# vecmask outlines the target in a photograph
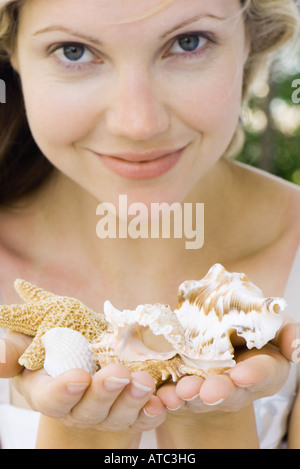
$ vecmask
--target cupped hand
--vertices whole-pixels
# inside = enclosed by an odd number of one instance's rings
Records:
[[[130,373],[127,368],[117,364],[112,364],[100,370],[93,376],[83,370],[77,369],[68,371],[55,378],[50,377],[43,369],[36,371],[28,371],[17,364],[18,359],[31,342],[30,338],[21,334],[13,333],[7,333],[2,339],[5,346],[5,363],[0,364],[0,377],[6,378],[15,376],[13,382],[16,388],[25,398],[32,409],[46,416],[59,419],[62,424],[79,428],[89,428],[103,431],[118,432],[130,429],[143,431],[153,429],[162,423],[166,415],[166,409],[158,397],[154,395],[155,389],[155,383],[151,376],[144,372],[138,372]]]
[[[89,428],[103,431],[118,432],[124,431],[129,429],[150,430],[161,424],[165,417],[166,411],[159,398],[153,395],[155,388],[154,380],[146,372],[135,372],[131,374],[124,366],[113,364],[99,370],[92,378],[86,371],[77,369],[68,371],[55,378],[50,377],[44,370],[33,372],[25,370],[14,379],[14,383],[18,391],[25,397],[31,408],[46,416],[58,419],[65,425],[78,428]]]
[[[192,376],[183,377],[176,385],[170,383],[163,386],[158,390],[157,395],[168,409],[175,410],[185,407],[195,413],[205,413],[214,411],[229,412],[235,412],[250,405],[254,400],[276,394],[284,384],[288,376],[292,358],[295,351],[293,346],[299,333],[299,325],[294,323],[284,325],[279,331],[272,344],[268,344],[260,350],[254,349],[250,350],[243,348],[239,349],[236,354],[236,365],[229,372],[219,375],[213,375],[204,380],[198,377]]]

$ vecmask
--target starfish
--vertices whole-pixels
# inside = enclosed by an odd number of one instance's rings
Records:
[[[45,359],[45,351],[42,341],[42,336],[49,330],[56,327],[61,327],[70,328],[79,332],[90,342],[96,339],[108,326],[103,314],[98,314],[77,299],[69,297],[56,295],[32,284],[24,280],[17,279],[14,283],[14,286],[19,295],[25,302],[24,304],[17,304],[0,306],[0,328],[7,329],[34,337],[33,341],[20,358],[19,363],[26,368],[30,370],[36,370],[43,367]]]

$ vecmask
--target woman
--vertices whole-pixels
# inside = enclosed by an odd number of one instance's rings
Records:
[[[246,100],[250,85],[271,51],[288,41],[296,31],[298,11],[292,1],[251,0],[246,2],[214,0],[169,1],[73,0],[1,0],[2,33],[3,70],[11,88],[4,111],[2,145],[1,284],[2,304],[20,302],[12,288],[15,277],[24,278],[58,294],[77,297],[97,311],[107,298],[120,309],[134,308],[137,304],[165,302],[173,307],[178,285],[185,279],[203,277],[213,263],[220,262],[229,270],[244,272],[269,296],[283,296],[299,245],[300,190],[289,184],[224,158],[234,146],[242,103]],[[14,382],[32,408],[42,413],[37,444],[39,448],[59,447],[128,448],[138,447],[142,431],[156,428],[160,448],[253,448],[259,446],[252,401],[277,393],[287,380],[297,326],[289,325],[278,334],[276,343],[280,349],[269,346],[258,352],[243,352],[231,374],[208,378],[185,377],[176,385],[166,384],[154,395],[154,382],[146,372],[136,372],[131,375],[125,367],[110,364],[91,377],[83,370],[72,370],[53,380],[44,371],[20,373]],[[153,203],[202,203],[205,207],[205,244],[197,251],[186,249],[185,239],[123,238],[100,239],[96,234],[96,210],[99,203],[107,202],[118,208],[119,195],[126,195],[128,203],[139,202],[150,210]],[[8,333],[5,338],[7,350],[6,364],[1,367],[1,376],[14,376],[21,371],[17,359],[29,343],[28,337]],[[284,425],[287,412],[291,414],[290,447],[299,446],[299,402],[292,408],[297,383],[293,372],[284,411],[280,418]],[[275,435],[274,445],[280,444],[282,431]],[[299,320],[299,310],[288,312]]]

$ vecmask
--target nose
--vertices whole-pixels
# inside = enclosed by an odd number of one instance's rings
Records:
[[[131,140],[142,141],[152,138],[164,132],[168,129],[170,122],[168,111],[162,100],[160,87],[154,84],[146,73],[142,73],[136,70],[128,70],[117,78],[113,92],[113,96],[112,103],[109,107],[106,114],[106,123],[109,130],[115,136],[130,138]]]

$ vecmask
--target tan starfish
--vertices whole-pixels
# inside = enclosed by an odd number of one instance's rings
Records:
[[[8,329],[12,331],[22,333],[34,337],[33,341],[20,358],[18,363],[30,370],[36,370],[43,367],[45,358],[45,351],[41,340],[43,335],[49,330],[56,327],[63,327],[73,329],[80,333],[90,342],[97,338],[108,326],[103,314],[98,314],[77,299],[63,296],[58,296],[34,285],[26,281],[17,279],[14,284],[15,289],[26,304],[17,304],[0,306],[0,328]]]

